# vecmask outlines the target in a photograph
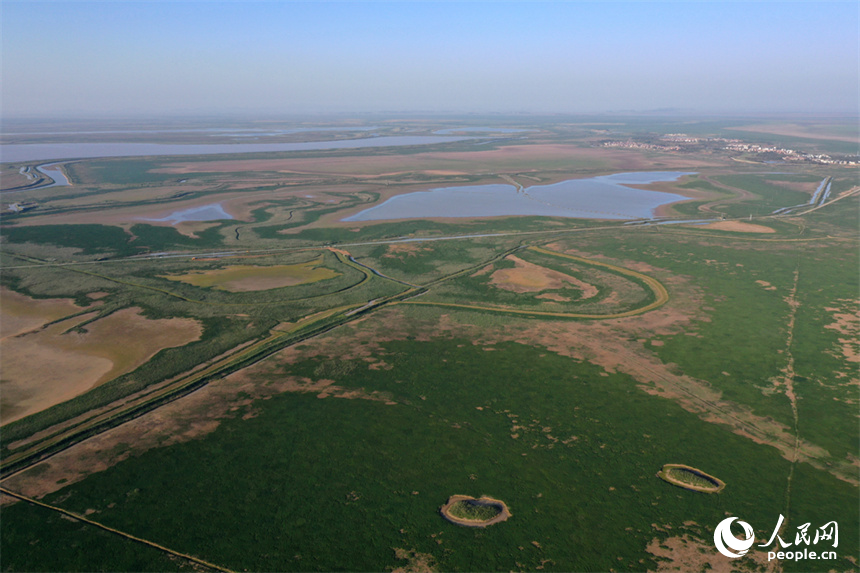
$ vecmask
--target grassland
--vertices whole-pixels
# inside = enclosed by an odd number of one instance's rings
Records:
[[[4,570],[170,570],[194,568],[187,555],[229,570],[391,570],[411,555],[441,570],[653,571],[667,559],[683,569],[683,547],[714,553],[712,530],[727,515],[739,516],[767,540],[780,513],[788,519],[786,536],[803,524],[840,523],[837,562],[782,562],[783,571],[852,570],[858,550],[857,335],[860,329],[855,193],[807,214],[773,217],[774,209],[807,202],[818,182],[831,175],[834,197],[855,187],[851,174],[825,166],[761,165],[734,162],[729,155],[643,152],[592,147],[602,136],[583,126],[540,124],[527,140],[505,140],[478,149],[469,141],[428,149],[346,150],[238,157],[83,160],[68,167],[72,188],[23,192],[40,207],[0,221],[3,319],[4,368],[29,356],[18,346],[46,340],[93,366],[110,354],[124,367],[90,373],[97,387],[44,408],[13,420],[4,369],[0,440],[1,487],[46,505],[1,499],[0,564]],[[548,182],[622,169],[697,170],[698,176],[671,188],[695,199],[676,208],[686,218],[714,218],[712,226],[642,225],[538,217],[347,224],[339,218],[395,194],[445,184],[514,180]],[[456,527],[438,513],[452,492],[490,492],[510,505],[516,517],[485,530]],[[237,219],[206,224],[195,230],[140,222],[135,216],[210,202],[226,204]],[[717,496],[680,489],[654,475],[668,460],[703,470],[728,484]],[[643,120],[611,128],[637,134],[682,128]],[[734,125],[685,124],[685,132],[719,135]],[[484,518],[488,507],[461,504],[462,515]],[[75,368],[46,364],[41,380]],[[672,470],[672,476],[697,485],[700,475]],[[171,348],[166,338],[194,324]]]
[[[204,288],[214,288],[231,292],[242,292],[266,290],[313,283],[341,276],[336,272],[321,265],[323,257],[321,256],[313,260],[291,265],[260,266],[256,265],[235,265],[216,270],[161,277],[169,280],[182,282]]]
[[[499,508],[486,504],[478,504],[474,502],[460,501],[452,505],[448,510],[452,516],[462,519],[474,521],[488,521],[500,514]]]

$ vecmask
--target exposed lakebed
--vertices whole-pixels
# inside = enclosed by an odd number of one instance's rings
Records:
[[[638,188],[629,186],[678,180],[682,176],[695,174],[690,172],[661,171],[620,173],[583,179],[572,179],[553,184],[518,188],[513,185],[495,184],[439,188],[396,196],[378,205],[346,218],[342,221],[363,221],[418,218],[519,216],[554,216],[558,217],[620,220],[653,218],[657,208],[663,205],[689,199],[682,195]]]

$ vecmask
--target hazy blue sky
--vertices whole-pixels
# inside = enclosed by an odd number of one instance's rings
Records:
[[[857,2],[556,2],[552,3],[292,2],[20,2],[2,0],[2,114],[7,117],[26,115],[248,112],[469,111],[586,112],[675,108],[693,111],[856,111],[858,106],[858,6]]]

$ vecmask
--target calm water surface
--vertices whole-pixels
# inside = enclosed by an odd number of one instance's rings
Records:
[[[503,133],[518,133],[536,131],[531,129],[511,128],[476,127],[467,127],[463,128],[448,128],[434,131],[433,133],[437,135],[448,135],[456,133],[467,132]]]
[[[512,185],[496,184],[441,188],[395,196],[379,205],[362,211],[342,220],[347,221],[363,221],[395,219],[455,217],[485,217],[518,215],[621,220],[652,218],[659,206],[688,199],[682,195],[634,188],[629,186],[676,180],[693,172],[631,172],[581,179],[575,179],[549,185],[541,185],[518,189]]]
[[[70,182],[61,169],[60,166],[63,162],[58,163],[54,163],[37,166],[37,170],[52,179],[54,183],[38,187],[33,189],[40,189],[57,186],[69,186]]]
[[[172,224],[189,221],[207,221],[229,219],[231,220],[235,218],[225,211],[222,207],[220,203],[215,203],[197,207],[176,211],[163,218],[153,219],[143,219],[148,221],[163,222],[169,222]]]
[[[453,142],[474,139],[468,136],[384,136],[347,140],[283,143],[194,144],[116,143],[66,143],[44,144],[14,144],[0,145],[0,162],[17,162],[56,159],[74,159],[108,157],[199,155],[300,151],[311,150],[344,149],[422,145]]]

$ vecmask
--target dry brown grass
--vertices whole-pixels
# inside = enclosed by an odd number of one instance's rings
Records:
[[[64,332],[86,320],[93,318],[94,314],[90,313],[57,323],[41,330],[3,339],[0,344],[3,355],[2,366],[3,391],[0,403],[5,424],[75,397],[100,384],[132,370],[145,362],[162,349],[184,345],[200,337],[202,330],[198,322],[190,319],[172,319],[150,320],[142,316],[140,308],[126,308],[85,326],[86,332]]]
[[[0,288],[0,340],[37,329],[45,324],[77,312],[83,308],[76,305],[69,299],[33,299],[5,288]]]
[[[658,562],[657,573],[672,572],[677,571],[686,573],[691,572],[708,571],[712,573],[731,573],[737,571],[750,571],[769,572],[777,570],[777,562],[768,562],[767,553],[760,551],[750,551],[743,560],[733,560],[724,556],[715,550],[712,543],[685,534],[662,540],[655,538],[647,546],[647,551],[656,557]]]
[[[330,279],[341,275],[337,272],[324,266],[322,256],[306,262],[289,265],[259,266],[247,265],[236,265],[210,271],[193,271],[180,275],[158,275],[164,278],[206,288],[213,288],[233,292],[248,292],[266,290],[312,283]]]
[[[575,277],[525,261],[512,255],[506,258],[512,261],[517,265],[511,269],[500,269],[494,272],[491,276],[490,284],[501,289],[519,293],[527,293],[561,289],[567,286],[571,286],[580,290],[582,294],[582,300],[594,297],[599,293],[597,287],[580,280]]]
[[[776,232],[773,228],[761,225],[739,221],[720,221],[704,225],[697,225],[691,227],[701,229],[709,229],[748,233],[760,233],[771,234]]]
[[[849,362],[860,362],[860,344],[857,343],[860,338],[860,311],[855,310],[858,302],[847,300],[845,301],[838,301],[843,305],[838,307],[826,307],[825,310],[832,313],[834,322],[823,327],[835,331],[842,336],[838,340],[843,358]]]
[[[404,261],[404,257],[416,257],[420,253],[432,252],[434,248],[416,243],[401,243],[388,245],[386,254],[382,255],[385,258],[397,258]]]
[[[435,560],[432,555],[419,552],[415,550],[407,550],[400,548],[394,548],[396,558],[400,560],[404,560],[408,563],[395,569],[391,573],[432,573],[436,571],[435,566]]]
[[[762,280],[756,280],[755,282],[766,290],[773,291],[777,290],[777,287],[766,281]]]
[[[556,302],[570,302],[571,299],[556,293],[545,293],[536,296],[535,298],[549,300]]]

